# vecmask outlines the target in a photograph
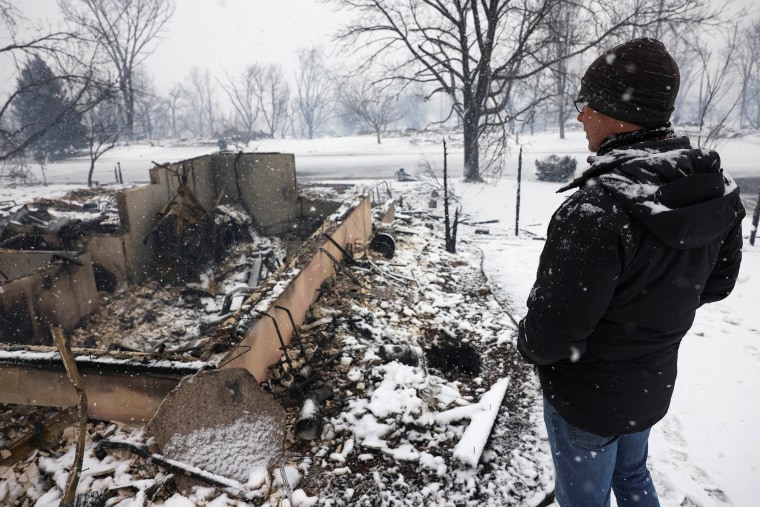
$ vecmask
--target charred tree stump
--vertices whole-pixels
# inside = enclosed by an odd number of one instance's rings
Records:
[[[449,208],[450,195],[448,185],[447,149],[446,142],[444,139],[443,143],[444,153],[443,180],[444,192],[444,214],[445,236],[445,251],[452,253],[456,253],[456,235],[459,218],[459,209],[455,210],[455,215],[452,224],[450,219]]]

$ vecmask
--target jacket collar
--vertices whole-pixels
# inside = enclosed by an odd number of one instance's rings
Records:
[[[642,156],[641,150],[654,148],[657,152],[663,149],[662,142],[667,145],[678,144],[678,148],[690,148],[688,138],[677,138],[669,124],[665,126],[653,129],[635,131],[611,136],[604,141],[595,155],[589,156],[587,160],[591,166],[578,177],[556,191],[559,193],[582,186],[586,181],[606,173],[618,166],[626,160]],[[676,146],[669,146],[665,149],[672,149]]]
[[[674,136],[674,132],[669,123],[660,127],[649,129],[645,129],[613,135],[604,140],[597,151],[597,155],[604,155],[616,149],[620,149],[638,143],[653,140],[663,140]]]

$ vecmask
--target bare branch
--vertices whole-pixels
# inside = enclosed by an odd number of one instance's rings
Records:
[[[511,108],[517,83],[534,80],[545,74],[553,72],[565,79],[558,94],[567,94],[567,70],[562,63],[604,43],[613,42],[623,32],[644,34],[678,24],[704,22],[710,15],[706,0],[639,0],[627,3],[609,0],[330,0],[335,4],[352,9],[358,17],[337,36],[353,54],[363,56],[363,68],[382,66],[387,79],[409,82],[435,84],[435,91],[449,96],[452,110],[463,120],[464,138],[465,180],[479,181],[479,136],[495,127],[513,122],[515,117]],[[515,111],[526,111],[538,102],[520,105]],[[563,28],[559,23],[563,21],[584,29]],[[540,102],[546,96],[542,94],[535,99]]]
[[[124,122],[127,128],[128,137],[133,137],[136,97],[139,93],[135,86],[135,73],[140,65],[154,49],[151,45],[157,40],[164,27],[174,14],[174,3],[170,0],[58,0],[59,6],[67,19],[84,30],[92,42],[100,46],[106,53],[116,73],[123,102]]]

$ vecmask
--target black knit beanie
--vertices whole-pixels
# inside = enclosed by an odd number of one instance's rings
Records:
[[[593,109],[610,117],[648,128],[656,128],[667,124],[674,107],[680,83],[680,76],[677,64],[660,41],[649,38],[639,38],[620,45],[608,51],[596,59],[590,66],[581,80],[581,88],[577,100],[586,103]]]

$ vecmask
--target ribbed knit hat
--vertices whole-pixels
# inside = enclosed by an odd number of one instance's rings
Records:
[[[639,38],[620,45],[604,53],[592,63],[581,80],[581,88],[577,100],[586,103],[593,109],[613,118],[648,128],[658,127],[667,124],[672,113],[680,84],[680,74],[677,64],[660,41],[649,38]]]

